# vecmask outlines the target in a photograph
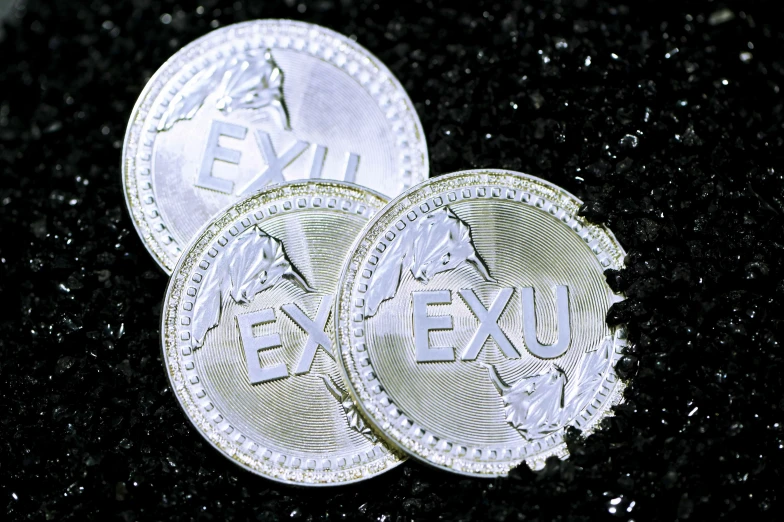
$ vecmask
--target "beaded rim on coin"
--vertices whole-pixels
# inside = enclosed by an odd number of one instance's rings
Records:
[[[284,467],[266,459],[260,448],[232,427],[219,414],[220,421],[207,418],[199,404],[209,398],[203,388],[186,379],[184,368],[188,371],[188,363],[182,359],[192,356],[190,344],[180,346],[182,340],[178,336],[177,311],[181,305],[192,307],[197,291],[187,278],[193,266],[199,262],[211,245],[218,244],[220,232],[233,233],[227,227],[254,208],[273,215],[267,203],[274,200],[289,199],[291,204],[282,206],[276,212],[300,208],[303,200],[314,208],[330,207],[330,199],[340,199],[342,193],[360,202],[366,202],[381,210],[388,198],[365,187],[345,182],[329,180],[297,180],[270,186],[224,209],[199,231],[178,261],[167,286],[161,318],[162,361],[171,387],[187,418],[197,431],[221,454],[239,466],[265,478],[290,485],[307,486],[329,486],[349,484],[368,479],[392,469],[405,461],[405,456],[392,447],[388,447],[386,455],[360,468],[331,472],[299,468]],[[319,196],[314,193],[313,186],[327,187],[332,191]],[[343,211],[350,212],[348,205]]]
[[[429,438],[439,440],[422,428],[412,435],[406,426],[406,413],[393,406],[384,391],[377,386],[372,392],[360,373],[356,346],[365,346],[362,328],[349,329],[349,318],[361,316],[361,309],[354,310],[353,291],[365,259],[376,245],[373,241],[395,226],[402,210],[420,204],[438,207],[463,198],[464,187],[487,184],[487,198],[514,200],[535,206],[554,215],[583,240],[593,245],[592,250],[604,270],[622,268],[626,254],[612,232],[605,227],[590,223],[578,215],[581,200],[554,184],[527,174],[499,169],[475,169],[437,176],[411,188],[395,198],[368,223],[350,250],[342,272],[336,298],[336,334],[340,354],[339,369],[349,392],[372,427],[392,445],[408,455],[445,470],[474,477],[505,476],[511,469],[524,462],[533,469],[542,469],[550,456],[568,458],[568,450],[563,439],[564,427],[547,437],[559,437],[546,449],[528,454],[516,449],[508,455],[488,455],[487,449],[463,447],[450,441],[440,441],[435,446],[426,442]],[[576,422],[584,437],[598,430],[602,419],[613,416],[612,408],[622,403],[626,382],[618,377],[613,368],[603,383],[610,383],[611,391],[598,407],[592,407],[593,402],[578,414],[594,409],[586,421]],[[625,327],[612,328],[612,368],[617,364],[627,343]],[[378,384],[368,357],[362,360],[362,373]],[[624,299],[622,295],[613,293],[616,302]],[[448,193],[447,201],[436,194]],[[408,420],[409,425],[415,425],[414,420]],[[355,339],[351,336],[360,335],[361,339]]]
[[[412,101],[394,74],[373,54],[353,40],[332,30],[310,23],[279,19],[266,19],[238,23],[214,30],[184,46],[161,65],[144,87],[132,110],[124,138],[121,167],[125,201],[135,228],[146,248],[164,272],[170,275],[183,248],[169,233],[158,209],[151,181],[153,144],[155,140],[145,137],[143,132],[151,117],[157,121],[161,115],[150,114],[154,101],[170,81],[182,73],[183,67],[212,48],[242,38],[262,35],[283,47],[297,50],[305,47],[305,39],[316,40],[319,44],[319,58],[340,68],[376,101],[390,123],[402,121],[396,132],[404,146],[399,149],[401,158],[409,162],[402,161],[400,175],[405,187],[410,187],[427,178],[429,173],[429,158],[424,131]],[[367,78],[378,78],[374,82]]]

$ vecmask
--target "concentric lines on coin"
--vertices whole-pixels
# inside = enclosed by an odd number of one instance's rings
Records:
[[[225,251],[245,235],[269,229],[269,221],[294,213],[306,213],[310,210],[329,211],[367,219],[380,209],[385,202],[382,197],[356,186],[338,182],[306,182],[289,183],[265,190],[227,209],[202,231],[181,258],[171,278],[164,303],[162,318],[162,339],[164,362],[171,384],[180,403],[197,430],[221,453],[251,471],[277,481],[307,485],[327,485],[348,483],[368,478],[398,465],[403,460],[380,443],[371,443],[372,450],[324,458],[304,457],[300,454],[286,454],[250,437],[241,427],[248,420],[238,411],[220,411],[217,400],[209,393],[216,383],[208,383],[200,372],[195,351],[204,349],[205,329],[199,327],[195,308],[203,306],[207,282],[218,275],[212,273]],[[316,434],[290,433],[286,437],[295,437],[303,443]],[[321,376],[330,391],[343,386],[338,382],[328,382],[328,376]],[[310,283],[297,274],[295,284],[306,288]],[[212,326],[208,325],[206,336],[212,335]],[[236,387],[248,386],[247,382],[237,382]],[[231,295],[239,297],[235,287]],[[289,372],[294,372],[293,364],[289,364]],[[284,251],[284,262],[290,263]],[[220,322],[234,319],[226,316]],[[255,299],[265,299],[260,293]]]
[[[592,255],[602,269],[622,268],[624,252],[612,234],[602,227],[590,224],[577,215],[581,201],[562,189],[536,178],[501,170],[474,170],[438,177],[408,191],[391,202],[368,226],[355,244],[345,266],[337,296],[339,311],[336,315],[341,356],[340,366],[351,393],[375,428],[391,442],[411,455],[443,468],[472,475],[503,475],[523,461],[536,468],[543,466],[546,458],[552,455],[564,457],[568,454],[563,438],[564,428],[532,441],[523,440],[518,444],[495,444],[469,445],[447,438],[435,428],[421,425],[387,393],[383,377],[375,369],[382,356],[371,357],[368,345],[371,315],[383,316],[383,311],[375,311],[379,299],[371,296],[374,271],[380,270],[385,252],[392,252],[407,228],[415,227],[419,221],[436,214],[459,221],[448,208],[466,201],[506,201],[533,208],[556,219],[568,231],[589,247]],[[611,407],[621,402],[624,386],[613,370],[626,343],[624,330],[619,328],[601,344],[599,350],[606,349],[607,365],[602,382],[596,387],[597,393],[566,425],[573,425],[587,434],[596,429],[601,419],[611,413]],[[479,266],[482,261],[473,260],[474,269],[488,281],[493,271]],[[406,325],[410,319],[399,318],[397,309],[394,318],[384,317],[397,325]],[[496,374],[495,381],[500,393],[503,385]],[[418,401],[426,405],[428,398],[422,397]],[[437,395],[440,390],[433,386],[432,393]],[[434,310],[431,315],[444,315]],[[458,233],[453,227],[451,235]]]
[[[188,81],[215,61],[224,60],[249,50],[288,49],[310,54],[342,70],[364,91],[375,100],[387,121],[391,134],[395,137],[400,169],[400,187],[404,189],[425,179],[428,174],[428,155],[423,131],[411,101],[394,75],[378,60],[354,41],[330,30],[307,23],[281,20],[262,20],[236,24],[212,32],[188,45],[171,57],[155,74],[145,87],[134,108],[126,133],[123,150],[123,179],[126,200],[135,226],[145,245],[158,263],[167,273],[172,270],[183,248],[169,230],[153,190],[152,169],[156,128],[165,112],[166,107]],[[212,49],[233,43],[228,55],[210,56]]]

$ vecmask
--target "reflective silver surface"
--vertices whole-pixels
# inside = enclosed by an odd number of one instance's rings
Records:
[[[140,96],[130,120],[124,144],[123,177],[127,202],[137,230],[151,253],[167,273],[171,271],[186,243],[217,211],[269,184],[302,178],[343,180],[358,183],[392,197],[428,176],[428,155],[422,128],[410,99],[390,71],[366,50],[348,38],[312,24],[280,20],[263,20],[233,25],[212,32],[179,51],[157,71]]]
[[[564,190],[532,176],[502,170],[475,170],[433,178],[397,197],[369,223],[351,249],[338,289],[338,337],[341,368],[349,390],[374,428],[386,439],[409,454],[441,468],[472,475],[501,476],[523,461],[538,469],[550,455],[568,456],[563,434],[569,425],[589,434],[621,399],[624,386],[613,369],[626,343],[623,329],[609,329],[604,318],[611,304],[623,298],[607,286],[603,270],[622,267],[624,252],[609,230],[586,222],[577,213],[581,202]]]
[[[197,236],[173,272],[165,299],[162,322],[163,352],[166,370],[178,400],[198,431],[223,454],[246,469],[275,480],[303,485],[333,485],[365,479],[394,467],[402,460],[375,437],[349,396],[337,369],[332,306],[342,262],[351,244],[364,225],[387,201],[384,197],[357,186],[339,182],[309,181],[284,184],[259,192],[225,210]]]

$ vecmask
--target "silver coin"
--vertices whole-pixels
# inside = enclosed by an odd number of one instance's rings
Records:
[[[217,211],[269,184],[298,179],[331,179],[355,182],[392,197],[428,177],[428,155],[423,131],[412,103],[399,82],[382,63],[354,41],[320,26],[284,20],[261,20],[233,25],[212,32],[176,52],[153,76],[138,99],[128,124],[123,151],[123,178],[127,203],[137,230],[151,254],[166,272],[170,273],[184,246]]]
[[[166,294],[162,320],[162,339],[165,367],[176,396],[195,428],[221,453],[246,469],[277,481],[313,486],[349,483],[374,476],[399,464],[402,458],[382,444],[361,417],[341,380],[335,359],[333,304],[342,261],[352,242],[371,216],[386,203],[384,196],[344,182],[305,181],[280,185],[257,193],[225,210],[197,235],[176,266]]]
[[[538,469],[548,456],[568,456],[563,433],[571,425],[589,434],[620,400],[625,385],[613,370],[626,343],[623,328],[608,328],[605,319],[609,306],[623,298],[608,287],[603,271],[622,266],[625,253],[609,230],[586,222],[577,213],[581,202],[571,194],[538,178],[503,170],[473,170],[430,179],[393,200],[366,227],[351,249],[338,289],[338,338],[344,379],[367,419],[387,440],[410,455],[441,468],[470,475],[500,476],[524,461]]]

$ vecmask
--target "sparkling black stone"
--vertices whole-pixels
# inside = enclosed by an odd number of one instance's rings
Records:
[[[122,521],[173,520],[504,520],[780,520],[784,459],[784,365],[782,357],[784,284],[784,141],[781,88],[784,84],[784,6],[779,2],[630,2],[624,4],[587,0],[489,2],[241,1],[12,1],[0,45],[0,295],[4,304],[0,322],[0,506],[5,520]],[[551,459],[540,473],[522,467],[503,480],[479,480],[438,472],[412,462],[363,485],[316,491],[284,487],[241,471],[209,447],[191,428],[169,390],[160,361],[158,322],[166,279],[146,253],[125,211],[120,178],[120,149],[131,108],[147,79],[177,49],[213,28],[250,18],[294,18],[321,24],[351,36],[387,63],[411,95],[426,131],[434,174],[479,166],[517,169],[552,180],[585,200],[584,216],[608,224],[629,252],[628,269],[607,275],[611,286],[625,289],[630,300],[610,310],[610,321],[627,320],[634,345],[619,370],[632,379],[625,404],[589,439],[569,430],[570,460]]]

